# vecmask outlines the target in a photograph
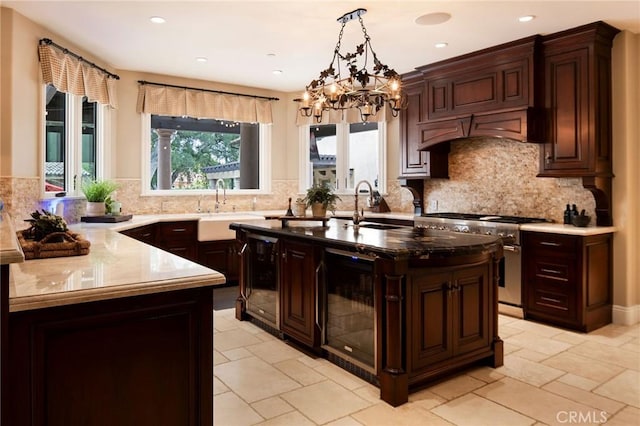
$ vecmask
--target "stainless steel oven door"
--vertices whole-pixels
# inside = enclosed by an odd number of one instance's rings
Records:
[[[504,245],[504,257],[500,263],[500,269],[499,292],[498,296],[499,302],[519,307],[522,307],[522,293],[521,270],[521,253],[520,246],[514,245]]]

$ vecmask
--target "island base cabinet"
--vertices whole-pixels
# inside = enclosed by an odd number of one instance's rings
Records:
[[[97,302],[10,313],[10,362],[12,366],[9,378],[10,400],[9,425],[110,425],[211,425],[213,421],[213,348],[212,287],[185,290]]]

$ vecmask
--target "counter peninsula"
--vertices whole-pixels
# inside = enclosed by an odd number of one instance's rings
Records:
[[[498,337],[497,303],[498,264],[503,255],[501,240],[491,236],[463,234],[371,223],[354,228],[348,220],[330,219],[326,226],[314,221],[289,221],[286,227],[280,220],[230,224],[242,246],[240,293],[236,305],[236,317],[241,320],[252,320],[284,338],[291,339],[380,387],[382,399],[395,407],[407,402],[409,391],[479,361],[495,367],[503,364],[503,341]]]
[[[213,420],[213,323],[212,300],[213,287],[226,281],[224,276],[213,270],[110,230],[108,225],[78,225],[69,226],[91,242],[89,255],[32,260],[11,264],[9,281],[1,283],[9,289],[8,340],[8,374],[4,377],[10,393],[3,391],[3,416],[8,424],[60,424],[211,425]]]

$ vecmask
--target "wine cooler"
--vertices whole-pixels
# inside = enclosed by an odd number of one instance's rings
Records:
[[[247,237],[249,259],[247,263],[246,309],[251,315],[277,329],[278,325],[278,275],[279,271],[278,264],[277,239],[253,234]]]

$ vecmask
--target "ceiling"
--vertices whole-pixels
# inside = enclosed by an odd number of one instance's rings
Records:
[[[373,47],[381,61],[400,73],[409,72],[416,67],[535,34],[548,34],[600,20],[635,33],[640,33],[640,1],[482,1],[344,1],[316,0],[278,1],[257,0],[199,1],[56,1],[2,1],[2,6],[11,8],[104,61],[111,71],[132,70],[290,92],[299,91],[329,65],[340,29],[337,18],[357,8],[368,9],[363,19]],[[345,28],[341,52],[354,52],[354,46],[362,42],[362,33],[358,21],[350,21]],[[437,25],[419,25],[414,21],[423,14],[445,12],[452,16],[448,21]],[[535,20],[521,24],[517,18],[523,15],[535,15]],[[158,15],[166,19],[165,24],[153,24],[148,19]],[[195,57],[208,57],[207,63],[196,62]],[[438,42],[449,43],[445,48],[433,47]],[[283,74],[275,75],[272,70],[281,70]]]

